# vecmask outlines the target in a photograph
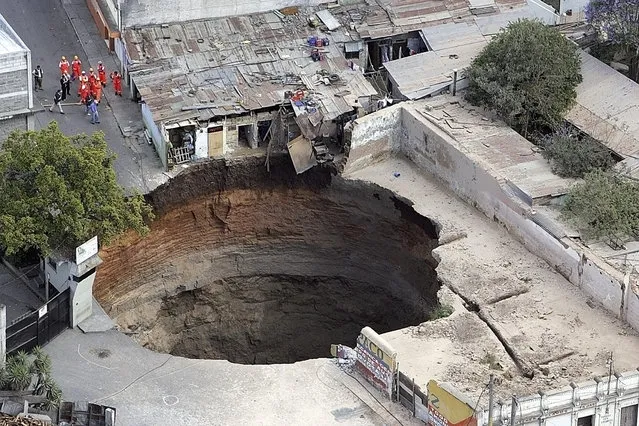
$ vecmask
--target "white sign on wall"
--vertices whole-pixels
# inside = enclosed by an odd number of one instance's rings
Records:
[[[76,264],[79,265],[85,261],[98,253],[98,237],[96,236],[76,248]]]

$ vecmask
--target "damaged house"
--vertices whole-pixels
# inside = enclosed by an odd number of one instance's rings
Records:
[[[377,93],[365,77],[357,60],[346,59],[343,46],[358,38],[328,13],[323,16],[324,21],[311,10],[306,12],[294,9],[260,14],[126,29],[124,36],[127,54],[128,74],[133,92],[140,100],[147,135],[154,145],[165,167],[201,158],[247,154],[256,149],[288,149],[294,159],[299,158],[301,163],[294,162],[298,172],[306,171],[327,153],[327,142],[340,142],[342,126],[363,108],[374,103]]]

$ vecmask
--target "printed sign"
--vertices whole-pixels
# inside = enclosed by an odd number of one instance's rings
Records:
[[[96,236],[76,248],[76,264],[79,265],[90,258],[98,253],[98,237]]]
[[[427,384],[428,394],[428,425],[433,426],[477,426],[477,420],[474,413],[474,409],[451,393],[438,385],[436,381],[432,380]]]
[[[361,332],[358,338],[356,347],[357,359],[356,368],[368,381],[390,398],[392,394],[394,378],[397,367],[397,354],[395,350],[373,330],[369,327],[365,327]]]

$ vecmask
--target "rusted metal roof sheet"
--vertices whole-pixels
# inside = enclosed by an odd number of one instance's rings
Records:
[[[305,14],[287,16],[283,18],[272,13],[202,21],[193,21],[169,25],[127,29],[124,37],[132,64],[130,74],[144,100],[149,106],[156,121],[173,121],[178,118],[204,118],[245,113],[252,110],[275,107],[284,101],[284,94],[286,90],[308,89],[320,103],[320,110],[327,120],[353,110],[354,103],[335,93],[347,92],[356,98],[375,95],[376,91],[360,72],[351,70],[342,52],[343,48],[335,42],[335,38],[349,41],[358,40],[358,36],[347,36],[340,31],[322,36],[330,39],[330,45],[321,47],[325,60],[314,62],[310,57],[311,48],[307,42],[308,37],[320,35],[318,31],[308,26]],[[337,82],[325,85],[319,77],[320,73],[336,74],[339,78]]]

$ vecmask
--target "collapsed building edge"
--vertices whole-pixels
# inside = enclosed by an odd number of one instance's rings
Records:
[[[631,270],[624,273],[614,268],[590,249],[569,237],[553,219],[535,209],[526,191],[502,176],[496,171],[456,145],[455,139],[441,127],[425,119],[418,112],[414,102],[404,102],[358,119],[345,132],[347,158],[340,161],[339,170],[349,173],[391,155],[405,156],[419,167],[436,177],[461,198],[504,227],[532,253],[540,257],[569,281],[578,287],[595,302],[639,331],[639,310],[638,277]]]

